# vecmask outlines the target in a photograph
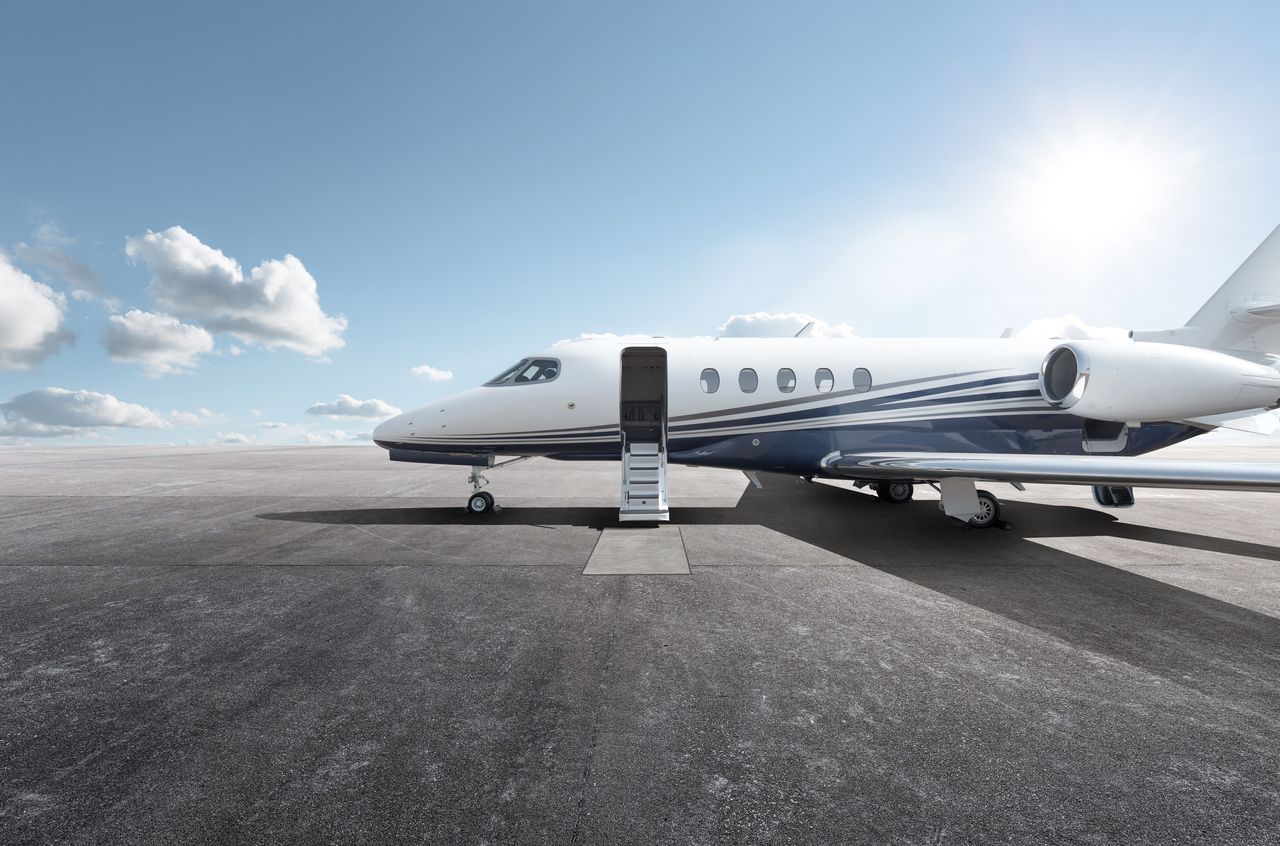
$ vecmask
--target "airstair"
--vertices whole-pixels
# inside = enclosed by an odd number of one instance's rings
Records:
[[[619,520],[623,522],[665,522],[669,520],[666,474],[667,466],[665,450],[660,442],[624,441],[622,457],[622,487]]]
[[[621,352],[620,419],[622,482],[619,522],[669,522],[667,479],[666,429],[667,425],[667,372],[666,351],[659,347],[628,347]]]

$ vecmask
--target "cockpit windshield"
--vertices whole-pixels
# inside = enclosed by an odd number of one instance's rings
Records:
[[[559,361],[554,359],[523,359],[486,383],[485,386],[496,386],[537,382],[547,382],[553,380],[559,375],[560,365]]]

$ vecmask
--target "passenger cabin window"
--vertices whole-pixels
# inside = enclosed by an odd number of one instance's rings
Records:
[[[739,387],[745,393],[752,393],[756,391],[758,386],[758,376],[755,370],[750,368],[743,368],[739,374]]]
[[[832,371],[826,368],[820,368],[815,373],[815,386],[818,392],[824,393],[832,391],[834,384],[834,377]]]
[[[868,392],[871,388],[873,383],[870,371],[865,368],[856,368],[853,373],[853,385],[855,393],[861,393]]]
[[[717,392],[720,384],[720,379],[717,371],[711,368],[707,368],[702,371],[700,379],[701,387],[703,392],[709,394],[713,394]]]
[[[553,359],[524,359],[485,384],[487,386],[495,386],[519,384],[538,382],[548,382],[558,377],[560,368],[560,361]]]
[[[795,372],[788,368],[783,368],[778,371],[777,378],[777,385],[780,392],[785,393],[790,393],[794,391],[797,384],[797,380]]]

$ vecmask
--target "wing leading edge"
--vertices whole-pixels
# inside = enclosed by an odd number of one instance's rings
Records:
[[[854,454],[834,453],[823,460],[822,465],[832,475],[861,479],[910,479],[920,481],[939,481],[949,478],[962,478],[980,481],[1084,485],[1098,485],[1215,490],[1280,491],[1280,462],[1222,462],[1115,456],[1072,456],[1025,454],[901,453]]]

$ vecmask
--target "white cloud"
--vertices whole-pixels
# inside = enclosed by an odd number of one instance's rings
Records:
[[[300,432],[297,437],[303,443],[310,445],[337,445],[372,441],[372,434],[368,432],[351,433],[341,429],[332,429],[328,430],[315,430]]]
[[[27,370],[39,364],[54,353],[62,343],[74,341],[74,336],[63,328],[63,320],[66,307],[65,297],[33,279],[14,265],[8,255],[0,250],[0,369]]]
[[[178,425],[187,426],[196,426],[224,419],[223,415],[206,408],[200,408],[195,412],[171,411],[169,416],[171,421]]]
[[[329,430],[318,430],[307,431],[300,434],[301,441],[310,445],[332,444],[350,441],[354,438],[347,431],[340,429],[331,429]]]
[[[555,342],[552,346],[558,346],[584,340],[605,340],[628,341],[651,341],[656,336],[637,334],[620,334],[608,332],[583,332],[574,338],[562,339]]]
[[[1124,340],[1129,338],[1129,331],[1118,327],[1096,326],[1086,324],[1074,315],[1065,315],[1060,317],[1036,319],[1014,334],[1016,338],[1061,338],[1077,340],[1097,339],[1116,340]]]
[[[413,373],[424,377],[431,382],[447,381],[452,379],[453,375],[452,371],[440,369],[426,364],[423,364],[412,368]]]
[[[260,418],[263,414],[262,410],[256,409],[250,409],[250,414],[256,418]]]
[[[326,315],[320,306],[316,281],[294,255],[260,263],[246,276],[239,263],[177,225],[158,233],[152,232],[127,239],[126,252],[131,259],[142,261],[152,271],[151,294],[159,305],[176,316],[196,321],[211,330],[228,332],[244,343],[259,343],[269,349],[286,348],[314,357],[344,346],[345,318]]]
[[[400,413],[400,409],[378,399],[358,400],[346,394],[340,394],[336,401],[316,404],[306,409],[306,413],[331,417],[366,418],[387,418]]]
[[[198,356],[212,351],[214,344],[213,337],[203,328],[182,322],[168,315],[133,309],[123,315],[110,315],[104,343],[110,359],[116,362],[141,364],[146,375],[154,378],[166,374],[186,371],[196,367]]]
[[[24,262],[41,267],[58,277],[63,283],[75,289],[76,293],[90,299],[101,294],[101,285],[95,270],[74,258],[66,249],[75,242],[56,223],[46,222],[38,227],[33,234],[33,244],[19,243],[14,247],[15,254]]]
[[[271,429],[280,429],[287,428],[290,424],[283,422],[268,421],[257,424],[260,428]]]
[[[0,433],[11,435],[42,436],[61,436],[99,428],[115,428],[168,429],[173,425],[157,412],[140,405],[124,402],[111,395],[87,390],[74,391],[51,387],[24,393],[0,404],[0,413],[4,419],[0,426]]]
[[[217,444],[238,445],[247,444],[253,441],[253,436],[235,432],[224,433],[218,432],[213,439],[210,440],[209,444]]]
[[[808,324],[813,323],[813,327],[805,334],[810,337],[854,337],[854,331],[846,324],[832,324],[803,313],[786,313],[770,314],[763,311],[750,314],[732,315],[718,330],[718,334],[723,337],[793,337]]]

